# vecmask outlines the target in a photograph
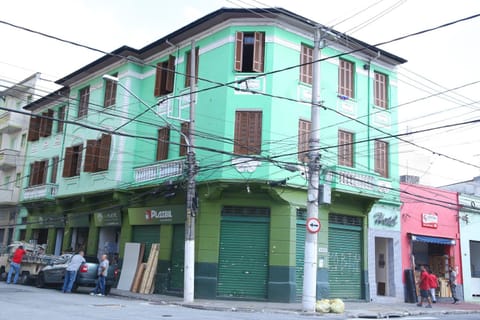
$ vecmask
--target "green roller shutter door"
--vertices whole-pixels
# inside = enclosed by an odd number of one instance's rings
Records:
[[[350,225],[338,224],[329,222],[329,233],[328,237],[329,243],[329,269],[328,273],[329,277],[330,298],[355,299],[362,299],[362,269],[361,265],[362,257],[362,230],[361,225]]]
[[[218,276],[217,297],[242,298],[267,299],[269,245],[269,218],[248,216],[228,216],[222,218],[221,227]]]
[[[132,242],[143,243],[145,244],[145,250],[143,260],[143,262],[147,262],[149,256],[152,243],[160,243],[160,225],[134,225],[132,232]]]
[[[302,211],[297,212],[296,237],[296,301],[302,301],[303,291],[304,265],[305,246],[306,228],[306,220],[305,216],[306,212],[302,210]]]
[[[174,225],[173,236],[171,263],[169,286],[169,291],[182,291],[184,286],[184,266],[185,232],[185,227],[182,223],[181,225]]]

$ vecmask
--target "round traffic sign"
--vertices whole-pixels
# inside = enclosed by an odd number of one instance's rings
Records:
[[[321,224],[318,218],[309,218],[308,220],[307,218],[306,225],[307,231],[311,233],[317,233],[320,231],[321,225]]]

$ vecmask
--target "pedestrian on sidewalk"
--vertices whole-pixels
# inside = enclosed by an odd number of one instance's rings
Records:
[[[6,283],[9,284],[11,283],[11,277],[13,272],[15,272],[13,283],[16,284],[18,280],[20,272],[21,264],[23,257],[26,253],[22,244],[14,251],[11,261]]]
[[[459,300],[456,295],[456,280],[457,274],[455,270],[450,266],[449,269],[449,283],[453,300],[453,304],[456,304]]]
[[[81,265],[87,261],[84,258],[84,253],[83,251],[79,251],[78,253],[73,256],[68,265],[66,269],[64,278],[64,282],[62,290],[63,293],[71,293],[72,288],[74,283],[75,282],[77,273]]]
[[[429,278],[430,294],[432,302],[433,303],[435,304],[437,302],[436,299],[436,290],[438,287],[438,280],[437,276],[433,273],[431,269],[429,269]]]
[[[102,254],[101,261],[98,268],[97,274],[98,276],[95,289],[89,295],[105,296],[106,292],[105,290],[106,284],[106,278],[108,273],[109,265],[109,261],[106,254]]]
[[[432,308],[430,296],[430,277],[424,265],[423,264],[420,268],[421,272],[419,281],[418,285],[419,285],[421,299],[417,306],[422,307],[423,303],[426,299],[427,303],[426,308]]]

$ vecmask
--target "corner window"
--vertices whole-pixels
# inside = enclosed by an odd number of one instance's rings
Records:
[[[170,55],[168,60],[157,64],[155,81],[154,94],[157,97],[163,95],[168,94],[173,92],[174,85],[175,71],[175,56]]]
[[[234,153],[244,155],[257,155],[261,153],[262,123],[262,111],[237,111],[236,110],[234,143]]]
[[[264,72],[264,59],[265,37],[265,32],[237,32],[236,35],[235,58],[234,69],[239,72]]]
[[[110,79],[105,79],[105,88],[104,103],[104,107],[107,107],[115,105],[116,101],[117,83],[116,81],[108,80]],[[117,77],[119,73],[116,73],[111,76],[116,77]]]

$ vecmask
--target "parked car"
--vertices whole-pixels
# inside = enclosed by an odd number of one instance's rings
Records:
[[[73,255],[70,255],[65,263],[57,264],[51,264],[44,267],[38,274],[36,282],[37,287],[59,287],[63,286],[66,268]],[[95,287],[97,278],[97,272],[99,264],[99,259],[95,256],[85,256],[86,263],[82,264],[77,274],[76,280],[74,284],[73,290],[76,290],[79,286],[86,287]],[[112,286],[116,286],[119,274],[119,271],[116,265],[110,265],[108,271],[106,281],[106,293],[108,294]]]

